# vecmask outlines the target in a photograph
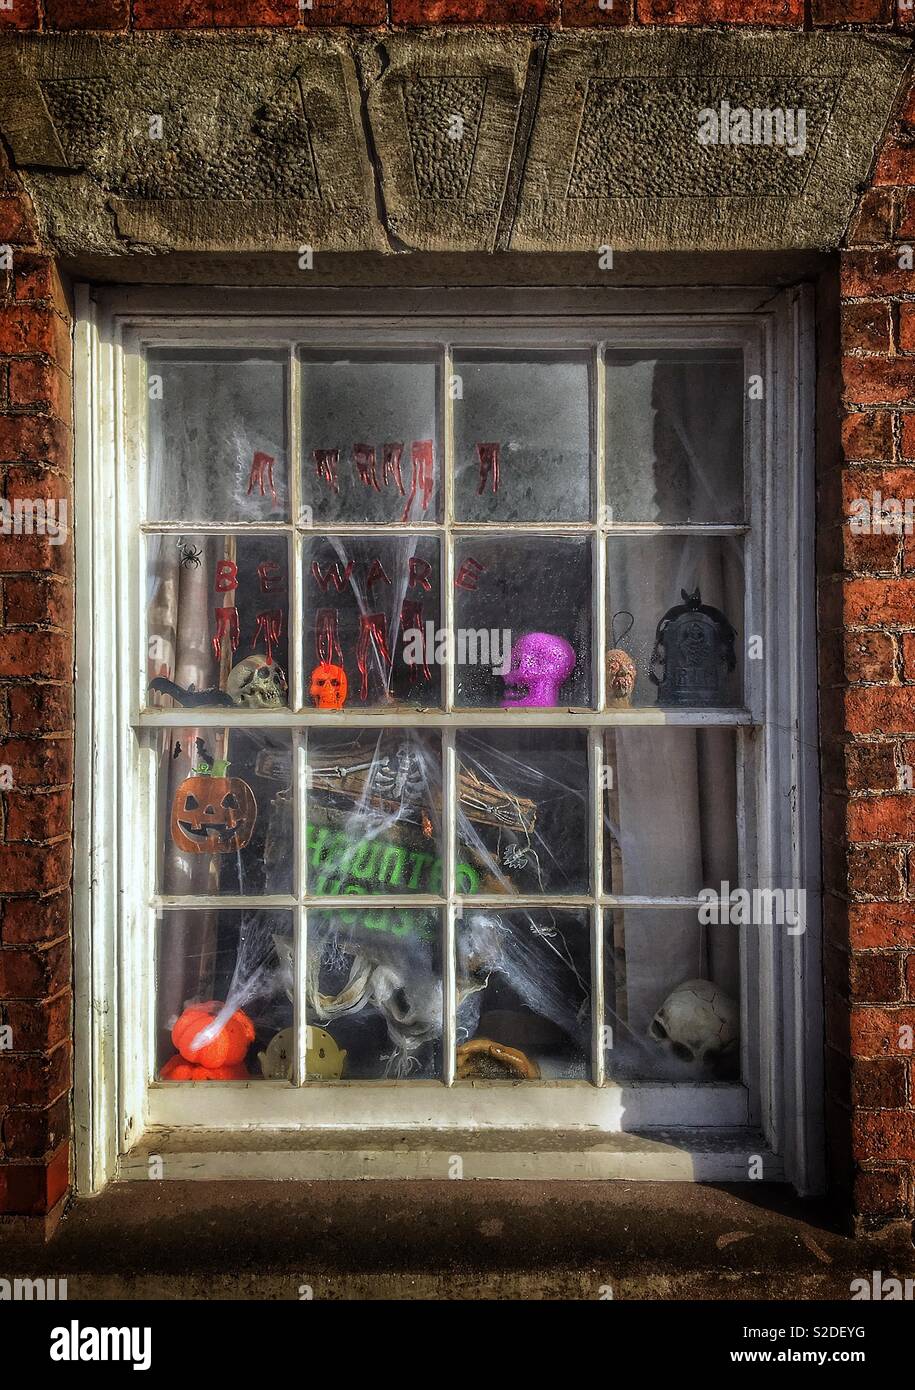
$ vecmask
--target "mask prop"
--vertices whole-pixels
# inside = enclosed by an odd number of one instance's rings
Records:
[[[323,660],[312,672],[309,690],[313,705],[318,709],[339,710],[344,707],[348,691],[348,681],[344,667]]]
[[[173,842],[183,852],[198,854],[220,854],[234,852],[246,847],[252,837],[257,815],[257,806],[253,790],[242,779],[227,777],[228,761],[221,760],[214,763],[212,769],[201,763],[177,788],[172,808],[170,827]]]
[[[576,654],[570,643],[561,636],[539,632],[524,634],[513,644],[510,656],[510,670],[502,677],[505,687],[505,695],[501,708],[539,707],[546,708],[558,706],[561,686],[571,674],[576,664]]]
[[[631,613],[621,610],[613,615],[611,622],[611,639],[614,645],[606,654],[606,694],[607,702],[610,707],[626,707],[630,705],[637,677],[637,671],[633,658],[622,648],[622,643],[631,631],[634,624],[634,618]],[[615,631],[617,619],[629,617],[629,624],[617,638]]]
[[[237,1010],[216,1029],[215,1024],[225,1005],[216,1000],[188,1006],[174,1023],[171,1035],[177,1053],[161,1068],[161,1078],[169,1080],[245,1080],[249,1075],[244,1059],[255,1034],[253,1022],[241,1009]]]

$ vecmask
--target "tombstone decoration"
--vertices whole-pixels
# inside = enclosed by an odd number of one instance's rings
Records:
[[[702,604],[698,586],[691,594],[681,589],[683,604],[670,608],[658,622],[649,669],[650,680],[659,688],[656,703],[661,706],[707,707],[728,704],[729,676],[736,668],[735,631],[724,615],[716,608]]]

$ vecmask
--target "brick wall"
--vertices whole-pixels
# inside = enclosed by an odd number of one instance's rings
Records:
[[[843,418],[832,418],[836,439],[818,488],[823,766],[828,1129],[834,1177],[853,1192],[854,1213],[864,1226],[915,1215],[915,1053],[906,1048],[905,1026],[915,1027],[915,792],[906,769],[915,768],[915,537],[853,533],[846,521],[851,500],[873,494],[915,500],[915,273],[902,248],[915,244],[915,99],[910,98],[879,154],[842,251]],[[13,1029],[13,1051],[0,1051],[0,1213],[41,1214],[52,1208],[66,1188],[69,1156],[69,921],[71,738],[71,548],[34,537],[0,537],[0,762],[13,768],[14,787],[0,793],[0,1022]],[[492,23],[558,27],[703,24],[807,28],[856,24],[876,32],[913,27],[915,11],[885,0],[612,0],[478,0],[315,0],[300,10],[298,0],[13,0],[12,11],[0,10],[0,29],[90,29]],[[64,495],[70,476],[68,313],[51,259],[37,248],[30,209],[13,176],[0,170],[0,242],[14,245],[14,270],[0,273],[0,480],[6,498]]]
[[[0,1074],[0,1215],[41,1216],[52,1211],[67,1191],[70,1161],[71,975],[70,909],[72,748],[72,543],[55,544],[50,534],[15,534],[15,499],[70,499],[71,470],[70,331],[68,310],[52,258],[39,248],[30,202],[4,160],[0,165],[0,265],[0,342],[0,495],[11,505],[13,533],[0,535],[0,1030]]]

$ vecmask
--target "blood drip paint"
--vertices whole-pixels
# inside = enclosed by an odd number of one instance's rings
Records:
[[[216,630],[212,640],[212,648],[215,660],[219,661],[222,654],[222,647],[224,639],[228,638],[233,652],[237,650],[240,636],[238,612],[234,606],[226,606],[215,609],[216,623]]]
[[[411,463],[412,467],[411,488],[402,517],[402,522],[408,522],[414,500],[419,490],[422,513],[426,512],[430,501],[434,484],[434,459],[433,440],[414,441],[411,446]]]
[[[401,462],[403,450],[403,445],[400,441],[383,445],[383,484],[387,486],[389,477],[393,477],[401,496],[406,495],[401,472]]]
[[[428,658],[423,621],[423,610],[422,601],[407,599],[402,602],[401,623],[404,634],[410,631],[417,631],[421,634],[422,668],[423,679],[427,682],[431,680],[431,673],[428,666]],[[417,678],[418,663],[408,660],[410,671],[409,681],[411,685],[415,683]]]
[[[366,444],[354,444],[353,449],[353,456],[359,474],[360,480],[364,485],[373,487],[377,491],[381,491],[376,472],[376,451],[374,447]]]
[[[338,614],[336,608],[322,608],[317,611],[315,619],[315,642],[316,658],[319,664],[344,666],[343,655],[338,636]]]
[[[274,505],[278,503],[277,495],[274,482],[274,471],[275,459],[265,452],[257,451],[254,455],[248,483],[247,495],[251,494],[255,486],[259,487],[260,496],[266,496],[264,482],[266,477]]]
[[[360,621],[357,645],[357,665],[360,675],[360,700],[365,701],[368,697],[368,658],[373,642],[384,669],[389,672],[392,667],[392,659],[387,643],[385,616],[381,613],[360,615]]]
[[[316,466],[315,475],[318,479],[329,484],[334,493],[339,493],[337,474],[339,459],[339,449],[316,449],[311,452]]]
[[[490,478],[493,495],[498,493],[500,481],[500,445],[496,443],[477,443],[476,448],[479,466],[479,485],[477,489],[477,495],[482,495]]]
[[[260,637],[265,641],[267,665],[272,663],[274,646],[278,645],[282,628],[283,612],[280,608],[262,612],[256,615],[256,627],[251,650],[256,650]]]

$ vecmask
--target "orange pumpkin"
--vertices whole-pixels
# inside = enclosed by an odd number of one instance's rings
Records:
[[[172,839],[178,848],[188,853],[203,854],[223,854],[243,849],[251,840],[257,815],[256,799],[250,785],[238,778],[229,778],[226,773],[229,764],[225,760],[214,763],[212,771],[204,765],[196,767],[193,773],[179,785],[173,802],[170,827]]]
[[[218,1000],[191,1005],[179,1016],[172,1030],[172,1042],[183,1059],[206,1069],[222,1068],[243,1062],[248,1049],[255,1036],[254,1024],[242,1010],[237,1010],[226,1021],[218,1033],[195,1048],[194,1043],[199,1034],[210,1025],[223,1006]]]
[[[249,1079],[249,1073],[244,1062],[230,1064],[219,1067],[205,1067],[187,1061],[180,1054],[176,1054],[162,1067],[160,1075],[161,1079],[175,1081],[240,1080]]]

